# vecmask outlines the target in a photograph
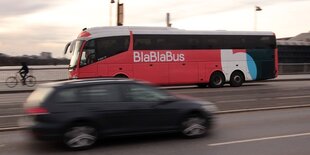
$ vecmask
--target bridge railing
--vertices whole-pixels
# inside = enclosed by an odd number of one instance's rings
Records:
[[[59,80],[68,79],[69,75],[68,70],[68,68],[63,66],[59,67],[41,67],[43,66],[38,67],[34,66],[35,67],[29,66],[29,67],[30,72],[28,73],[35,76],[37,81],[52,81]],[[20,67],[17,67],[13,66],[15,67],[10,67],[0,68],[0,82],[4,82],[5,81],[7,77],[16,75],[16,74],[19,70]]]
[[[282,75],[289,74],[310,74],[310,63],[279,63],[279,72],[280,76],[282,73]]]
[[[33,74],[37,79],[37,81],[50,81],[68,79],[69,75],[67,66],[56,66],[58,67],[52,66],[30,66],[30,74]],[[279,74],[281,75],[294,74],[310,74],[310,63],[280,63],[279,66]],[[18,71],[20,67],[18,66],[15,66],[11,67],[0,67],[0,82],[4,82],[6,78],[10,76],[15,75]]]

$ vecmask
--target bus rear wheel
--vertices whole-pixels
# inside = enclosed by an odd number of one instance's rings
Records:
[[[230,85],[233,87],[238,87],[242,85],[245,80],[243,74],[240,72],[236,72],[232,73],[232,74],[230,78]]]
[[[218,88],[223,87],[224,83],[225,83],[225,79],[224,75],[220,72],[215,72],[211,75],[210,80],[209,84],[210,86],[210,87],[214,88]]]

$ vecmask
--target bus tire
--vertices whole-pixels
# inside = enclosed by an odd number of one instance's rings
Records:
[[[119,74],[113,77],[118,78],[127,78],[129,77],[123,74]]]
[[[224,83],[225,83],[225,79],[224,75],[220,72],[215,72],[211,75],[210,79],[209,84],[211,88],[218,88],[223,87]]]
[[[207,87],[207,84],[203,83],[201,83],[199,84],[196,85],[200,88],[203,88]]]
[[[238,87],[242,85],[245,80],[243,73],[239,71],[234,71],[236,72],[233,72],[230,78],[230,85],[233,87]]]

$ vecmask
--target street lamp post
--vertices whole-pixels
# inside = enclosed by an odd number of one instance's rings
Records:
[[[116,21],[117,26],[123,26],[124,14],[124,4],[123,3],[119,3],[119,0],[117,0],[117,23]]]
[[[119,0],[117,0],[117,4],[116,23],[117,26],[121,26],[123,25],[124,15],[124,5],[123,3],[119,3]],[[110,8],[109,12],[110,10],[109,25],[112,26],[113,24],[113,5],[115,2],[116,1],[112,0],[110,2]]]
[[[254,31],[258,30],[257,29],[257,13],[258,11],[262,11],[262,10],[259,6],[255,6],[254,13]]]
[[[167,27],[171,27],[172,25],[170,22],[170,13],[167,13],[166,16],[166,23]]]

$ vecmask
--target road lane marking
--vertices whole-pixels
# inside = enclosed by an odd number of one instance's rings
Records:
[[[220,111],[216,112],[216,114],[220,114],[233,113],[246,112],[257,111],[272,110],[288,109],[297,108],[305,108],[310,107],[310,104],[301,104],[303,105],[299,105],[285,106],[278,106],[270,107],[256,108],[240,109],[230,110]]]
[[[251,99],[235,100],[229,100],[215,101],[215,103],[229,103],[242,102],[246,102],[261,101],[277,100],[293,99],[308,98],[310,98],[310,95],[306,95],[304,96],[294,96],[282,97],[266,98],[261,98]]]
[[[308,95],[304,96],[295,96],[281,97],[277,97],[274,99],[292,99],[305,98],[310,98],[310,96]]]
[[[208,144],[208,146],[220,146],[225,145],[238,144],[243,143],[254,142],[268,140],[280,139],[287,138],[299,137],[304,136],[310,136],[310,133],[302,133],[298,134],[284,135],[278,136],[266,137],[251,139],[240,140],[232,141],[218,143]]]
[[[6,118],[19,117],[23,117],[28,115],[22,114],[18,114],[16,115],[6,115],[0,116],[0,118]]]
[[[256,101],[259,99],[245,99],[241,100],[229,100],[217,101],[214,102],[218,103],[228,103],[241,102],[249,102]]]

